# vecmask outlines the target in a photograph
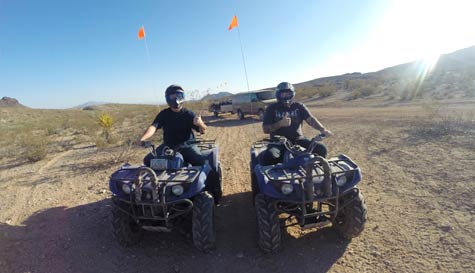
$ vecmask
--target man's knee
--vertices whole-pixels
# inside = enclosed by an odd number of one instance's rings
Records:
[[[261,154],[259,158],[259,164],[262,165],[266,166],[267,165],[273,165],[278,163],[282,156],[282,150],[277,147],[270,147]]]
[[[327,147],[324,145],[320,143],[319,142],[315,148],[314,147],[313,153],[315,153],[325,158],[326,158],[327,154]]]

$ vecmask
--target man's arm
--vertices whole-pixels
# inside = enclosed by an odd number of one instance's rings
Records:
[[[146,140],[152,136],[153,136],[157,129],[155,126],[151,125],[146,131],[142,137],[140,139],[141,142]]]
[[[332,136],[333,134],[333,133],[325,128],[314,116],[310,114],[306,121],[310,126],[324,134],[328,136]]]

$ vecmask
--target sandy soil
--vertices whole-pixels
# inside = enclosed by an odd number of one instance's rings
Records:
[[[113,240],[110,228],[110,205],[107,177],[122,164],[113,162],[114,154],[84,145],[56,154],[51,154],[45,159],[34,164],[26,164],[18,159],[0,161],[0,272],[10,273],[23,272],[229,272],[469,272],[475,272],[475,205],[474,201],[475,193],[475,144],[466,139],[474,136],[455,136],[448,138],[423,138],[414,133],[418,118],[424,114],[422,108],[408,106],[388,108],[311,108],[312,112],[337,136],[326,140],[331,155],[346,153],[362,167],[363,180],[360,185],[368,206],[368,221],[364,232],[350,242],[340,240],[331,228],[302,231],[296,227],[290,228],[284,237],[282,251],[273,255],[266,255],[260,252],[257,245],[255,214],[251,202],[249,170],[249,150],[252,142],[263,137],[260,122],[250,117],[241,121],[230,115],[206,118],[209,128],[205,138],[218,140],[224,175],[224,202],[216,210],[217,236],[217,250],[207,255],[195,250],[189,238],[176,232],[168,233],[147,232],[143,242],[131,248],[122,248]],[[132,163],[138,164],[147,151],[139,148],[131,150]],[[307,126],[304,130],[309,137],[317,132]]]

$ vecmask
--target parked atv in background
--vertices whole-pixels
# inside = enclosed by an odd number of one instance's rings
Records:
[[[214,141],[196,140],[185,145],[196,144],[207,159],[206,163],[202,166],[192,166],[183,161],[183,157],[178,151],[168,148],[164,148],[162,154],[156,154],[154,145],[147,141],[146,146],[150,148],[154,157],[151,161],[150,166],[131,166],[127,163],[111,175],[109,184],[112,195],[113,204],[112,209],[113,214],[112,223],[113,233],[119,244],[123,246],[130,246],[138,243],[142,238],[144,228],[162,231],[170,231],[174,228],[191,221],[193,242],[198,249],[206,252],[214,248],[215,240],[214,205],[222,197],[222,177],[220,164],[218,158],[218,148]]]
[[[367,212],[364,198],[357,185],[361,180],[361,172],[358,166],[347,156],[343,154],[332,158],[326,159],[310,152],[317,143],[323,139],[326,135],[318,135],[312,140],[308,150],[293,144],[284,137],[279,136],[254,143],[251,148],[251,161],[250,165],[252,189],[257,217],[258,233],[258,243],[263,252],[276,252],[281,246],[281,228],[298,224],[302,228],[310,228],[332,226],[347,240],[357,236],[363,231]],[[262,154],[269,145],[281,145],[286,148],[282,162],[274,165],[262,166]],[[278,215],[284,214],[288,217],[281,220]]]

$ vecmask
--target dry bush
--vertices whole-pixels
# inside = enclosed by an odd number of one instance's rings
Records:
[[[325,84],[325,85],[318,88],[317,90],[317,94],[322,97],[327,97],[332,95],[336,93],[337,89],[335,86],[336,85]]]
[[[24,148],[26,149],[24,152],[24,157],[30,162],[36,162],[41,160],[45,158],[47,154],[47,146],[48,142],[46,137],[35,137],[29,142],[24,144]]]
[[[468,136],[473,136],[475,132],[475,112],[458,112],[450,111],[447,106],[436,103],[434,104],[424,106],[425,115],[417,122],[413,126],[413,133],[414,135],[426,138],[438,138],[446,136],[453,136],[457,135]]]

